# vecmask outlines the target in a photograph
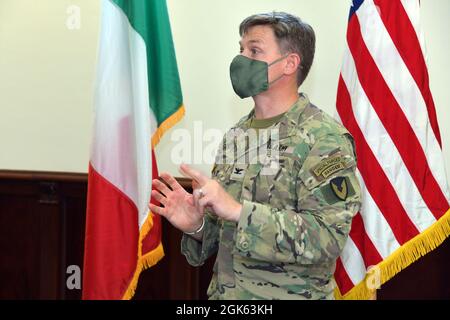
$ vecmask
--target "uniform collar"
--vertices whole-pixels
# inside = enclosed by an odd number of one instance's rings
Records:
[[[296,129],[301,122],[303,122],[303,113],[305,109],[310,103],[309,99],[305,93],[299,93],[299,99],[295,103],[284,115],[280,120],[277,126],[279,127],[279,138],[282,139],[290,136],[296,132]],[[249,129],[251,124],[251,120],[254,115],[254,107],[250,113],[239,122],[231,129],[239,128],[245,131]]]

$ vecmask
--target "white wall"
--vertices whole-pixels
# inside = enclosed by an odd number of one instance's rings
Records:
[[[99,1],[89,0],[0,0],[0,169],[12,169],[87,172],[92,115],[93,89],[100,9]],[[314,103],[328,112],[333,113],[338,78],[342,57],[349,5],[349,1],[309,0],[168,0],[171,22],[186,110],[186,117],[165,136],[158,147],[158,163],[160,171],[168,171],[178,175],[176,165],[171,162],[171,152],[176,143],[170,140],[175,129],[186,129],[193,132],[194,122],[206,129],[216,128],[223,132],[252,108],[252,99],[240,100],[232,90],[228,73],[229,63],[239,50],[238,26],[241,20],[250,14],[275,10],[297,14],[315,28],[317,39],[316,58],[310,74],[301,90],[307,93]],[[450,163],[450,109],[446,105],[450,98],[450,67],[448,57],[450,46],[448,32],[450,28],[450,0],[422,0],[422,23],[427,42],[430,79],[443,141],[444,156],[449,173]],[[65,24],[69,15],[66,11],[71,4],[81,8],[81,29],[69,30]],[[205,163],[198,165],[205,172],[209,171],[210,165]]]
[[[0,169],[13,169],[59,171],[87,172],[92,112],[94,69],[96,56],[99,18],[99,2],[90,0],[77,1],[61,0],[0,0]],[[72,32],[66,27],[67,9],[72,3],[81,7],[81,29]]]

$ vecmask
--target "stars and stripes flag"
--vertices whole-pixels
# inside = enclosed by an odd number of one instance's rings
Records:
[[[140,272],[145,268],[153,265],[163,257],[160,217],[149,213],[148,206],[151,195],[151,180],[158,175],[154,152],[154,148],[163,133],[180,119],[184,113],[181,91],[167,8],[165,0],[102,0],[102,17],[97,70],[95,106],[95,117],[88,178],[88,192],[83,280],[83,299],[129,299],[134,293]]]
[[[354,137],[358,161],[357,171],[363,192],[363,205],[353,220],[350,235],[343,252],[338,260],[335,275],[338,288],[336,294],[338,298],[369,298],[377,286],[387,281],[410,264],[442,243],[450,233],[449,193],[441,148],[441,137],[432,96],[430,91],[424,39],[420,24],[420,0],[354,0],[350,11],[343,64],[339,80],[337,98],[337,116]]]

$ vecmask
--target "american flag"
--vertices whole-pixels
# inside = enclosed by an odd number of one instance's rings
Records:
[[[430,91],[423,35],[420,24],[420,0],[354,0],[350,11],[343,64],[339,81],[337,97],[337,116],[354,137],[358,161],[357,171],[363,192],[363,206],[353,220],[350,235],[343,252],[337,263],[335,277],[338,288],[336,296],[347,298],[367,298],[373,293],[374,283],[379,285],[387,281],[410,264],[442,243],[450,233],[449,193],[441,148],[441,139],[433,99]],[[373,273],[367,273],[371,266],[375,267]]]

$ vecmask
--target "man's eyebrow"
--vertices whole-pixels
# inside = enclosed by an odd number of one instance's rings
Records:
[[[249,44],[261,44],[265,43],[261,40],[257,39],[251,39],[253,40],[249,40],[248,43]],[[242,46],[242,41],[239,41],[239,45]]]

